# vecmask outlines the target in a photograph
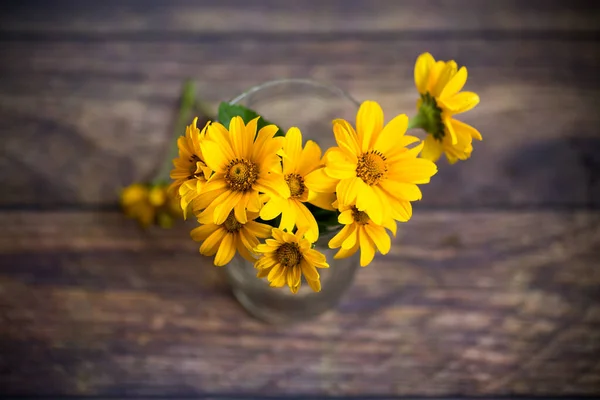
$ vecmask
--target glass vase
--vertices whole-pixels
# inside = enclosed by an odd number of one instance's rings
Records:
[[[322,292],[314,293],[304,279],[298,293],[292,294],[288,287],[276,288],[270,287],[267,279],[256,278],[257,271],[252,264],[238,255],[226,266],[225,271],[235,296],[245,309],[257,318],[270,323],[285,324],[313,318],[334,307],[351,284],[359,264],[357,255],[344,259],[335,260],[333,257],[337,250],[328,249],[328,242],[337,231],[321,233],[319,240],[315,243],[315,248],[326,256],[331,268],[318,270],[321,277]],[[336,145],[332,129],[332,120],[339,118],[354,121],[359,104],[342,90],[334,86],[303,79],[286,79],[267,82],[252,88],[231,100],[230,104],[239,104],[254,110],[266,119],[280,126],[284,131],[293,126],[297,127],[302,131],[304,145],[308,139],[318,143],[324,153],[328,148]]]

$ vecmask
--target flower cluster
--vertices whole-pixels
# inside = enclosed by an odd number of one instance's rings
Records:
[[[182,218],[182,211],[175,197],[170,194],[166,185],[154,184],[156,185],[135,183],[125,188],[121,191],[121,206],[126,216],[136,220],[142,227],[146,228],[152,224],[156,224],[163,228],[168,228],[172,226],[174,220]]]
[[[415,68],[415,82],[421,98],[417,102],[418,114],[411,120],[403,113],[385,123],[383,109],[374,101],[365,101],[359,107],[355,125],[343,119],[333,120],[331,133],[338,144],[324,152],[315,141],[303,140],[302,132],[294,126],[283,135],[278,127],[263,120],[253,112],[209,122],[200,130],[196,118],[177,142],[179,154],[170,175],[173,181],[168,192],[176,201],[185,216],[193,214],[200,225],[191,231],[191,238],[200,243],[200,254],[213,257],[215,266],[226,266],[237,254],[253,263],[259,278],[266,278],[272,287],[288,286],[294,294],[299,290],[303,278],[312,290],[321,291],[319,268],[329,268],[325,255],[316,250],[314,245],[323,233],[323,212],[333,216],[337,229],[327,245],[337,251],[334,258],[349,257],[360,251],[360,266],[369,266],[377,252],[387,254],[391,247],[390,234],[396,236],[397,222],[406,222],[412,218],[412,203],[423,197],[419,185],[427,184],[437,172],[436,162],[444,152],[450,163],[469,158],[473,150],[472,139],[482,140],[479,132],[453,116],[473,108],[480,100],[475,93],[461,91],[467,79],[466,67],[458,68],[454,61],[435,61],[429,53],[418,57]],[[422,128],[427,134],[424,140],[405,133],[411,128]],[[148,206],[137,217],[145,224],[154,217]],[[134,198],[152,198],[147,196],[128,194],[122,204],[132,204]]]

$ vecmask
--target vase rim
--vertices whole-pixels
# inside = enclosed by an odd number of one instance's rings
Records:
[[[347,99],[353,103],[358,107],[359,103],[348,93],[342,89],[332,84],[322,82],[307,78],[284,78],[282,79],[270,80],[251,87],[229,101],[229,104],[236,104],[251,94],[266,88],[282,84],[304,84],[329,90],[331,92]]]

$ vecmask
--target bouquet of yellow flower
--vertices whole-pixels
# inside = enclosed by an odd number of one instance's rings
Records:
[[[303,279],[316,292],[321,290],[319,269],[329,268],[328,259],[313,246],[320,236],[334,233],[327,246],[338,251],[333,258],[347,258],[360,251],[360,266],[368,266],[377,252],[386,255],[391,247],[390,234],[396,235],[397,223],[410,220],[412,213],[411,202],[422,199],[420,185],[429,183],[437,171],[436,162],[443,152],[450,163],[469,158],[473,150],[472,139],[482,140],[478,130],[455,119],[454,115],[472,109],[480,100],[475,93],[461,91],[467,80],[467,70],[453,62],[435,61],[428,52],[417,58],[414,75],[420,97],[417,103],[417,115],[411,119],[401,113],[385,123],[383,110],[376,101],[365,101],[359,107],[355,123],[341,119],[333,119],[331,131],[337,145],[324,150],[313,140],[303,140],[302,132],[295,126],[285,132],[250,109],[221,102],[218,119],[198,128],[196,117],[177,141],[179,155],[173,162],[169,194],[178,200],[184,215],[194,214],[200,225],[191,231],[192,239],[201,243],[200,254],[213,257],[215,266],[226,266],[237,254],[254,264],[258,278],[266,278],[272,287],[288,286],[292,293],[297,293]],[[412,128],[423,129],[427,134],[424,140],[405,133]]]

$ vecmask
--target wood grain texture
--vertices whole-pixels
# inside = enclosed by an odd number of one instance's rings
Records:
[[[358,272],[355,283],[336,310],[312,322],[286,327],[265,326],[246,315],[230,295],[219,270],[197,254],[196,245],[186,237],[189,226],[181,225],[170,231],[141,231],[119,214],[108,212],[0,212],[0,347],[0,385],[7,394],[130,395],[198,395],[212,393],[344,395],[577,395],[598,393],[600,381],[600,277],[598,270],[600,237],[599,212],[421,212],[402,228],[391,253]]]
[[[192,41],[20,41],[0,41],[0,50],[11,62],[0,65],[0,126],[6,138],[0,150],[4,191],[0,194],[0,206],[32,205],[47,207],[83,204],[103,206],[114,203],[118,189],[136,180],[149,180],[158,169],[172,134],[171,128],[182,80],[190,76],[197,80],[201,97],[214,105],[237,94],[251,86],[273,78],[308,77],[338,85],[359,100],[377,99],[389,116],[403,112],[414,114],[416,96],[412,77],[414,59],[425,49],[442,59],[454,58],[467,65],[471,75],[466,87],[479,93],[483,102],[462,119],[476,126],[484,136],[470,161],[450,168],[444,161],[433,183],[424,187],[424,204],[439,207],[467,207],[600,206],[600,141],[597,130],[600,120],[596,108],[600,93],[597,78],[600,54],[594,41],[544,40],[540,39],[488,41],[480,39],[448,40],[405,40],[398,34],[385,40],[339,38],[326,41],[302,37],[266,40],[257,38]]]
[[[245,1],[241,0],[198,1],[190,0],[154,0],[124,2],[116,0],[88,3],[61,0],[50,2],[21,1],[5,5],[0,17],[1,32],[79,32],[95,34],[152,33],[168,34],[173,32],[202,33],[265,32],[355,33],[359,32],[447,30],[453,32],[505,31],[534,32],[553,30],[576,32],[596,32],[600,8],[595,2],[584,1],[526,0],[500,0],[491,2],[474,0],[437,0],[424,2],[419,0],[398,1],[390,0],[303,0],[291,2],[272,0]]]

